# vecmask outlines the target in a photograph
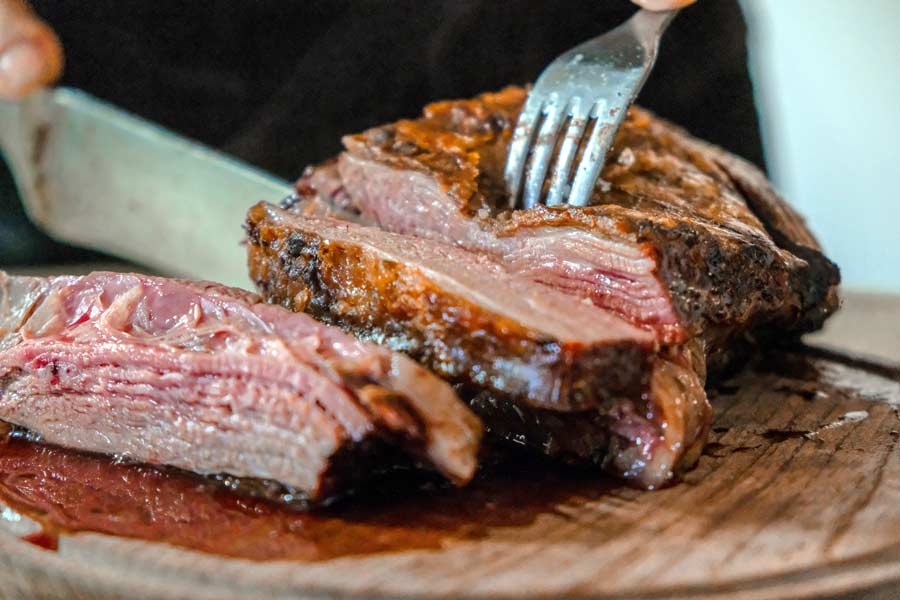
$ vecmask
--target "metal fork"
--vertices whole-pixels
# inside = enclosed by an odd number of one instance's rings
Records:
[[[678,10],[654,12],[642,9],[616,29],[573,48],[559,57],[544,70],[528,96],[515,128],[505,170],[511,208],[530,208],[540,203],[554,150],[559,146],[544,204],[549,205],[587,206],[607,153],[630,105],[642,87],[655,61],[661,36]],[[581,158],[572,175],[572,166],[581,148]],[[588,140],[584,140],[585,133],[593,120],[593,125]],[[565,125],[565,133],[561,143],[559,137]]]

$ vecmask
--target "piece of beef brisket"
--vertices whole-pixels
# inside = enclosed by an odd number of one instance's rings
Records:
[[[612,150],[590,207],[511,210],[502,177],[508,143],[525,91],[511,88],[471,100],[436,103],[426,108],[423,118],[399,122],[345,138],[346,153],[308,172],[297,184],[298,194],[282,207],[260,204],[249,211],[248,226],[251,275],[266,298],[409,354],[457,386],[495,435],[569,459],[600,461],[613,471],[649,487],[661,484],[697,458],[712,416],[703,391],[707,370],[718,371],[755,345],[816,329],[837,306],[838,269],[825,258],[801,219],[774,192],[756,168],[636,108],[631,110]]]
[[[253,294],[208,283],[178,281],[131,274],[97,273],[82,277],[11,277],[0,272],[0,420],[30,430],[46,443],[207,474],[275,481],[291,493],[314,501],[328,498],[344,485],[368,477],[370,468],[380,468],[379,458],[404,456],[435,468],[456,483],[465,483],[474,473],[481,430],[479,421],[447,384],[406,357],[355,338],[306,316],[264,303]]]

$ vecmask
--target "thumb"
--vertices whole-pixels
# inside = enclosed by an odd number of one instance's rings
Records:
[[[63,61],[61,45],[53,31],[33,14],[25,0],[0,0],[0,98],[20,98],[37,88],[52,82],[60,75]]]

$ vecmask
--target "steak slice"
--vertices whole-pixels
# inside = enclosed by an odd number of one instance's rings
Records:
[[[325,322],[341,325],[361,338],[404,351],[456,385],[500,437],[542,447],[547,454],[603,463],[615,472],[650,487],[664,483],[683,462],[695,458],[709,425],[710,410],[696,369],[691,368],[692,357],[681,349],[658,353],[652,332],[635,326],[608,311],[553,288],[510,273],[493,258],[432,240],[398,235],[334,218],[298,215],[262,202],[250,210],[248,224],[251,274],[267,297],[294,310],[304,311]]]
[[[406,357],[364,342],[306,316],[266,304],[253,294],[209,283],[180,281],[129,274],[97,273],[82,277],[11,277],[0,272],[0,420],[25,428],[51,444],[207,474],[276,481],[295,495],[322,501],[350,482],[366,478],[379,459],[405,456],[433,467],[458,484],[474,475],[481,424],[448,385]]]
[[[526,92],[512,87],[499,93],[430,105],[419,119],[401,121],[343,139],[347,150],[334,160],[308,170],[282,208],[260,204],[249,211],[248,225],[251,274],[264,297],[407,353],[455,384],[495,435],[568,459],[600,461],[612,471],[654,487],[693,462],[703,443],[711,416],[702,387],[708,370],[716,374],[758,344],[792,338],[817,327],[836,309],[839,275],[802,222],[752,166],[636,108],[631,110],[618,136],[590,207],[511,210],[502,177],[508,143]],[[527,337],[561,351],[536,355]]]

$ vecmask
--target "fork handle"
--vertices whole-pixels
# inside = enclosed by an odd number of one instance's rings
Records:
[[[658,46],[660,37],[674,18],[679,13],[678,9],[659,11],[645,9],[641,9],[632,16],[627,25],[634,33],[646,49],[654,52]]]

